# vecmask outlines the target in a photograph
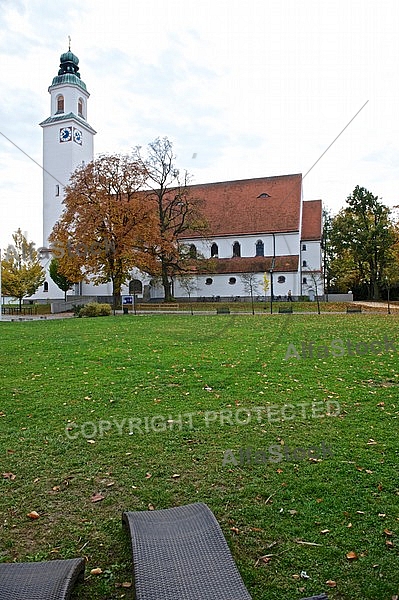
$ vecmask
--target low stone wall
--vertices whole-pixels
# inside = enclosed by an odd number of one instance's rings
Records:
[[[76,300],[70,301],[64,302],[66,301],[56,301],[51,303],[51,313],[56,314],[64,312],[71,312],[74,306],[79,306],[87,304],[89,302],[93,302],[97,301],[97,297],[86,297],[84,298],[77,298]]]
[[[353,294],[351,293],[341,294],[335,293],[332,293],[328,294],[328,302],[353,302]]]

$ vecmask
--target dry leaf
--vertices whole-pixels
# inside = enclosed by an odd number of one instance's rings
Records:
[[[237,527],[233,527],[229,529],[231,530],[231,531],[237,534],[239,534],[239,529]]]
[[[350,523],[346,526],[349,528],[353,527],[352,526],[352,523]]]
[[[94,494],[91,498],[91,502],[94,503],[101,501],[105,498],[104,497],[101,493],[96,493],[98,494]]]
[[[331,580],[327,580],[326,583],[326,585],[332,588],[334,588],[338,585],[337,584],[335,581]]]
[[[388,536],[392,536],[393,534],[393,532],[387,529],[384,529],[384,533]]]
[[[295,574],[291,576],[295,579],[300,579],[300,575],[296,574]]]
[[[172,477],[173,478],[175,479],[180,478],[180,474],[173,474]]]
[[[87,443],[91,444],[95,444],[96,443],[95,440],[91,439],[89,439],[88,438]]]
[[[371,438],[370,438],[367,443],[367,445],[377,445],[377,442]],[[378,405],[383,405],[383,403],[381,403]]]
[[[278,469],[275,471],[279,474],[283,473],[283,470],[279,468],[280,469]]]
[[[129,588],[133,585],[132,584],[131,582],[123,582],[121,585],[121,587],[125,588]]]
[[[101,568],[97,567],[98,568],[94,568],[89,572],[93,575],[98,575],[102,573],[103,572]]]
[[[323,531],[322,529],[320,533],[324,535],[325,534],[329,533],[330,531],[331,530],[325,529]]]
[[[56,491],[54,492],[60,491],[60,486],[54,486],[53,488],[52,486],[52,491]]]
[[[152,511],[155,510],[154,506],[151,504],[148,505],[148,510]]]
[[[109,482],[107,485],[106,483],[107,487],[111,487],[115,485],[115,482]]]
[[[393,548],[394,546],[393,542],[390,540],[386,540],[385,544],[390,548]]]
[[[372,470],[366,469],[365,473],[366,472],[367,474],[371,474],[374,472]]]
[[[294,510],[296,509],[292,509],[288,511],[289,513],[289,514],[293,515],[298,514],[298,511]]]
[[[365,514],[365,512],[363,511],[356,511],[357,514]]]
[[[40,517],[40,515],[35,511],[31,511],[31,512],[27,514],[27,518],[28,517],[33,520],[39,519]]]
[[[358,556],[355,551],[352,551],[348,553],[347,552],[346,556],[348,560],[355,560],[359,557]]]
[[[147,472],[145,476],[146,479],[148,479],[152,477],[152,475],[151,474]]]
[[[12,481],[14,481],[16,479],[16,475],[10,472],[7,472],[2,474],[3,478],[8,479]]]

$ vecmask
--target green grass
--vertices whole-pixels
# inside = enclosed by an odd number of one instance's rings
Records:
[[[86,579],[73,596],[78,600],[103,600],[113,598],[133,598],[133,591],[116,585],[131,580],[131,557],[128,540],[121,527],[121,511],[165,508],[197,501],[206,502],[216,515],[253,600],[294,599],[326,590],[332,599],[388,600],[399,591],[397,576],[399,516],[398,447],[399,384],[398,353],[384,350],[378,354],[284,360],[288,345],[312,341],[318,346],[339,338],[357,343],[397,338],[398,317],[378,315],[261,315],[152,315],[1,323],[0,473],[14,473],[15,479],[0,477],[0,560],[5,562],[87,556]],[[225,451],[230,448],[237,458],[241,447],[264,451],[272,444],[307,448],[325,442],[335,453],[323,459],[247,465],[222,464]],[[310,403],[332,400],[340,404],[340,415],[312,419]],[[274,415],[285,404],[307,403],[293,420],[268,420],[267,406],[273,406]],[[165,431],[153,431],[152,418],[171,420]],[[232,410],[232,423],[220,422],[221,411]],[[99,421],[110,422],[110,429],[99,434]],[[33,522],[26,515],[34,509],[41,517]],[[90,498],[100,492],[105,498],[93,504]],[[345,555],[354,550],[359,558],[350,562]],[[215,421],[206,423],[206,413],[216,412]],[[89,575],[95,566],[103,569],[103,575]],[[245,422],[243,407],[251,411],[249,424]],[[329,590],[326,580],[335,580],[338,586]],[[182,413],[193,413],[178,425]],[[311,579],[296,578],[305,570]],[[258,559],[271,554],[269,562]]]

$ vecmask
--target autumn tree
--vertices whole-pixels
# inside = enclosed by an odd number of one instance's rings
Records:
[[[192,294],[193,292],[199,290],[198,286],[197,279],[196,275],[192,273],[186,273],[179,276],[179,284],[181,288],[185,291],[188,297],[191,315],[193,315]]]
[[[185,232],[206,232],[206,223],[201,214],[202,201],[192,196],[189,187],[189,176],[186,170],[181,173],[175,164],[175,157],[172,144],[167,138],[158,138],[153,142],[149,144],[147,155],[143,156],[141,149],[136,147],[135,156],[146,176],[146,199],[148,206],[152,208],[155,219],[151,245],[148,249],[156,261],[147,272],[154,276],[160,276],[164,292],[165,302],[172,301],[172,276],[186,271],[187,261],[191,259],[184,253],[179,245],[179,240]]]
[[[18,299],[20,311],[22,306],[22,301],[24,297],[28,297],[34,294],[45,279],[45,274],[44,270],[40,264],[38,253],[33,242],[28,242],[19,228],[12,236],[14,244],[8,246],[4,253],[4,257],[1,263],[2,294],[8,296]]]
[[[51,278],[60,290],[64,292],[64,300],[67,301],[67,293],[71,288],[75,282],[70,280],[59,271],[59,262],[57,258],[53,258],[50,263],[49,270],[49,274]]]
[[[147,176],[142,164],[131,155],[102,155],[86,166],[77,169],[72,176],[69,184],[66,188],[64,202],[65,208],[50,237],[52,250],[59,263],[59,272],[71,281],[90,281],[96,285],[111,282],[114,299],[114,305],[121,292],[121,287],[130,277],[131,271],[136,268],[146,271],[154,268],[154,258],[148,250],[155,222],[152,209],[144,200],[141,191]]]
[[[252,314],[255,315],[254,302],[254,295],[259,289],[259,284],[257,274],[253,272],[247,272],[249,273],[244,273],[239,276],[243,284],[244,291],[250,295],[251,301]],[[263,282],[264,287],[266,279],[264,277]]]
[[[378,299],[383,281],[383,274],[390,260],[391,248],[395,239],[392,223],[390,219],[390,209],[382,204],[377,197],[364,188],[357,186],[353,192],[347,199],[347,207],[341,210],[333,220],[331,234],[331,242],[335,255],[331,265],[333,273],[338,281],[352,282],[351,288],[358,284],[366,286],[368,299]],[[341,272],[344,263],[345,271]]]

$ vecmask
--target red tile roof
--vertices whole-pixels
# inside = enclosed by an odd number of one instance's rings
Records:
[[[302,226],[301,239],[310,241],[315,240],[320,240],[322,233],[322,200],[314,200],[312,201],[307,201],[303,202]]]
[[[297,174],[289,175],[222,182],[189,186],[193,196],[203,199],[203,205],[201,211],[210,225],[210,236],[217,236],[270,233],[271,232],[286,232],[299,231],[301,194],[302,194],[302,174]],[[201,237],[201,233],[192,233],[186,232],[184,237]]]
[[[199,272],[204,273],[210,272],[219,274],[232,273],[242,273],[253,272],[262,273],[270,270],[272,263],[272,256],[268,257],[241,257],[217,259],[211,259],[207,262],[209,268],[200,269]],[[298,268],[298,255],[276,256],[275,259],[274,272],[297,272]]]

